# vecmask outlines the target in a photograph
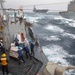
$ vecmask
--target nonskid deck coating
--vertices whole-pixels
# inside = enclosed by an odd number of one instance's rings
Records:
[[[33,58],[31,60],[29,58],[25,58],[25,63],[22,62],[21,65],[18,64],[18,60],[13,58],[11,58],[11,57],[9,58],[9,64],[8,63],[9,71],[12,75],[36,75],[40,69],[42,65],[43,65],[41,61],[38,60],[39,59]],[[2,75],[2,71],[1,71],[1,65],[0,65],[0,75]],[[8,54],[8,52],[6,52]],[[1,53],[1,52],[0,52]],[[0,54],[1,55],[1,54]],[[24,56],[25,57],[25,56]]]

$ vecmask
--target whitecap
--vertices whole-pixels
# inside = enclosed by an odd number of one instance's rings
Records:
[[[64,58],[68,56],[68,53],[63,49],[64,48],[58,45],[52,44],[54,45],[50,45],[47,47],[48,46],[44,47],[43,46],[43,51],[47,57],[49,61],[51,61],[57,63],[61,63],[61,65],[69,65],[69,64]]]
[[[48,36],[44,36],[43,39],[49,41],[57,41],[62,40],[57,36],[49,36],[51,37]]]
[[[64,30],[58,26],[50,25],[49,25],[45,27],[44,28],[53,32],[57,32],[61,33],[65,31]]]
[[[75,27],[75,20],[71,19],[64,18],[60,16],[56,17],[54,17],[54,19],[59,20],[60,20],[61,25],[62,24],[66,24],[64,25],[70,27]]]
[[[49,61],[51,61],[55,63],[57,63],[62,66],[67,66],[72,65],[65,59],[63,58],[70,57],[75,57],[75,55],[69,55],[68,52],[67,52],[63,49],[64,48],[58,45],[54,44],[53,45],[43,46],[42,49],[43,47],[43,51]],[[70,74],[75,75],[75,70],[67,70],[69,71],[65,71],[65,75],[72,75]]]
[[[38,19],[40,19],[44,18],[44,16],[36,14],[39,16],[34,15],[36,16],[32,17],[34,16],[29,16],[25,14],[24,17],[25,19],[31,22],[38,22]]]
[[[74,39],[75,39],[75,34],[73,34],[65,32],[66,33],[64,33],[60,35],[68,37]]]

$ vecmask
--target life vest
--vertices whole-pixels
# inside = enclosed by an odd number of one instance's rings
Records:
[[[7,59],[5,58],[1,58],[1,63],[3,66],[7,65]]]

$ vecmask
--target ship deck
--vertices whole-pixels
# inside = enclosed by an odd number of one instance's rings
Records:
[[[25,57],[25,53],[24,55],[25,63],[22,62],[20,66],[18,63],[18,60],[14,58],[10,57],[9,56],[9,51],[11,50],[6,50],[7,58],[9,59],[8,66],[10,74],[15,75],[35,75],[39,73],[41,73],[42,70],[44,66],[48,61],[46,57],[43,52],[44,51],[40,51],[39,47],[35,47],[34,49],[35,55],[31,60]],[[30,40],[31,38],[29,34],[28,27],[26,29],[26,33],[25,31],[27,39]],[[1,67],[1,63],[0,66],[0,75],[2,75]],[[2,53],[0,50],[0,59],[1,57],[1,53]],[[15,24],[14,22],[13,24]],[[17,24],[19,24],[18,22]]]
[[[10,57],[9,56],[9,51],[6,51],[7,57],[9,59],[8,66],[10,74],[15,75],[36,75],[43,64],[41,61],[35,58],[33,58],[30,60],[29,58],[23,58],[25,59],[25,63],[22,62],[20,66],[18,63],[18,60],[14,58]],[[1,63],[0,66],[0,75],[2,75],[1,67]],[[1,52],[0,50],[0,54],[1,56]],[[25,53],[24,56],[25,57]]]

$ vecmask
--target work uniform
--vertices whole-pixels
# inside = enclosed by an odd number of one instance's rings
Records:
[[[0,60],[0,61],[2,65],[2,69],[3,75],[5,75],[5,71],[7,75],[9,73],[8,70],[8,65],[7,58],[6,57],[2,57]]]
[[[5,49],[0,43],[0,50],[3,52],[1,53],[5,53]]]
[[[31,55],[35,56],[34,55],[34,45],[32,41],[32,40],[29,41],[30,43]]]
[[[22,10],[18,10],[20,11],[18,12],[20,24],[22,23],[23,19],[23,11]]]
[[[18,52],[18,56],[19,64],[21,64],[21,59],[25,64],[25,62],[22,51],[20,48],[17,52]]]
[[[27,59],[29,55],[30,59],[31,59],[31,57],[28,46],[24,46],[23,49],[25,51]]]
[[[15,46],[19,46],[19,42],[18,44],[19,41],[16,36],[14,40],[15,42]]]

